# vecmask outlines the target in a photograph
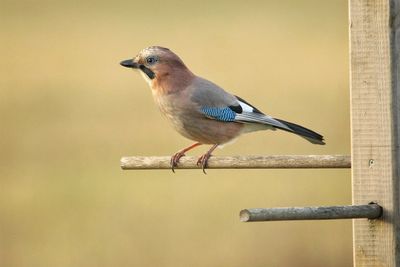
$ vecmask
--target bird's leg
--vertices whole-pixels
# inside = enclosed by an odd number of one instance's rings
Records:
[[[176,153],[172,156],[170,162],[173,173],[174,171],[175,173],[174,169],[177,165],[181,157],[185,155],[185,151],[186,152],[202,144],[198,142],[193,144],[192,145],[181,150]]]
[[[217,148],[219,144],[214,144],[209,150],[198,159],[197,164],[197,165],[202,167],[202,170],[204,174],[206,174],[205,170],[207,163],[207,162],[210,157],[212,152]]]

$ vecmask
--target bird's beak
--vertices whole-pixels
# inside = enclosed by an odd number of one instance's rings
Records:
[[[124,60],[120,62],[120,65],[124,66],[122,67],[132,68],[134,69],[139,68],[139,64],[133,61],[133,59],[127,59],[129,60]]]

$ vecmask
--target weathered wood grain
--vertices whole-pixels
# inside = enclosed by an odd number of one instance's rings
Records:
[[[240,212],[240,220],[243,222],[270,221],[295,220],[317,220],[340,219],[366,218],[371,219],[375,219],[381,216],[382,212],[382,208],[376,204],[369,204],[367,205],[337,206],[319,207],[297,207],[275,208],[267,208],[245,209]]]
[[[208,162],[207,168],[213,169],[250,169],[273,168],[350,168],[350,156],[342,155],[273,155],[269,156],[212,156]],[[123,157],[121,160],[121,168],[125,170],[152,169],[171,169],[169,156],[155,157],[131,156],[133,157]],[[196,165],[197,157],[189,156],[185,156],[180,159],[177,169],[197,169],[200,167]]]
[[[399,101],[399,52],[399,0],[350,0],[350,39],[351,91],[352,167],[353,204],[360,204],[374,201],[383,207],[384,212],[382,218],[376,221],[358,220],[353,221],[354,249],[354,260],[355,266],[400,266],[399,253],[399,168],[398,156],[399,150]]]

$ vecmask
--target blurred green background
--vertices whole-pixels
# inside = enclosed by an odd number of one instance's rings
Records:
[[[122,171],[119,166],[119,157],[131,155],[170,155],[191,143],[173,131],[154,105],[150,90],[140,75],[120,66],[118,61],[132,57],[142,48],[152,45],[165,46],[176,52],[195,73],[209,79],[247,100],[268,114],[303,125],[323,134],[327,142],[327,146],[316,146],[285,132],[259,132],[246,135],[214,154],[221,155],[274,154],[350,154],[349,119],[347,1],[288,0],[280,1],[122,1],[66,1],[0,0],[1,53],[0,106],[0,267],[58,266],[352,266],[352,244],[351,221],[240,223],[237,215],[242,208],[260,207],[351,204],[350,170],[209,170],[206,176],[199,170],[157,171]],[[190,154],[199,155],[209,148],[204,146]]]

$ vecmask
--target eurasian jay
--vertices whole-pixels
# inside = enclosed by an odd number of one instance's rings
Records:
[[[299,125],[275,118],[265,114],[243,99],[239,97],[229,93],[217,85],[192,73],[178,56],[169,49],[157,46],[152,46],[144,49],[133,59],[124,60],[120,64],[125,67],[139,70],[144,78],[150,86],[154,99],[160,110],[169,120],[177,131],[185,137],[196,142],[192,145],[177,152],[171,158],[171,167],[173,172],[180,159],[188,151],[202,144],[212,144],[212,148],[198,159],[197,164],[201,166],[204,173],[211,154],[218,146],[226,143],[245,133],[262,130],[274,130],[278,129],[299,135],[312,143],[321,145],[325,144],[322,135]]]

